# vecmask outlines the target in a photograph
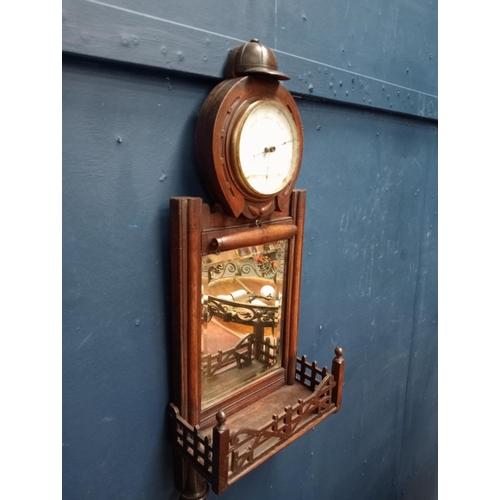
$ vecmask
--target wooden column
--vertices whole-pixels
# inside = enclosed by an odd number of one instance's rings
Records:
[[[201,295],[201,218],[202,202],[201,198],[175,197],[170,200],[171,237],[172,311],[172,350],[173,402],[179,409],[182,417],[194,426],[199,424],[201,407],[201,322],[202,318]],[[176,487],[182,492],[181,499],[202,500],[209,494],[208,486],[199,474],[191,468],[186,460],[176,458]]]
[[[264,327],[259,317],[255,324],[253,330],[255,337],[255,357],[258,361],[263,362],[265,361],[265,357],[262,352],[264,343]]]
[[[292,272],[287,273],[291,280],[287,285],[287,295],[286,299],[287,309],[286,322],[287,336],[286,336],[288,344],[284,346],[284,365],[286,369],[286,383],[293,386],[295,379],[295,375],[297,352],[300,300],[301,275],[302,265],[303,241],[305,214],[306,194],[306,190],[294,190],[291,197],[291,207],[290,214],[293,218],[294,222],[298,229],[296,236],[290,241],[288,265]]]

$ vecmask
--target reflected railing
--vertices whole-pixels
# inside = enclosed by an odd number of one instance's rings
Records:
[[[288,239],[265,244],[229,250],[216,254],[205,255],[202,260],[202,301],[203,305],[202,332],[202,408],[213,404],[281,365],[281,321],[283,297],[283,285]]]

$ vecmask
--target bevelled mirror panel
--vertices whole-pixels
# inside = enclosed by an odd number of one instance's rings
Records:
[[[256,246],[246,247],[203,256],[202,261],[202,300],[203,306],[202,329],[202,389],[201,393],[202,410],[218,402],[281,366],[282,348],[282,320],[285,266],[288,240],[283,240]]]

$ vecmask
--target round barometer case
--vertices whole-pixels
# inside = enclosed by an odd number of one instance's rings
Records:
[[[226,214],[236,217],[243,215],[248,218],[265,218],[276,210],[284,210],[287,204],[300,169],[303,146],[303,134],[299,113],[293,97],[278,80],[287,77],[268,65],[257,66],[241,72],[246,75],[225,80],[215,87],[204,103],[198,118],[195,137],[197,158],[208,190],[214,201],[220,205]]]

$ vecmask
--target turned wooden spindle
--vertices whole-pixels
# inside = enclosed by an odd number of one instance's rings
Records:
[[[336,385],[333,391],[333,401],[338,410],[340,410],[342,399],[342,391],[344,375],[344,360],[342,357],[343,353],[343,349],[340,347],[336,347],[335,352],[335,357],[332,361],[332,368],[331,372],[336,382]]]
[[[212,489],[218,496],[225,492],[228,486],[228,475],[229,447],[230,433],[229,428],[225,423],[227,418],[225,412],[222,410],[216,414],[216,419],[218,423],[213,429],[213,462],[212,467],[213,473]]]
[[[210,241],[210,248],[213,252],[218,253],[224,251],[250,246],[262,245],[262,244],[290,238],[296,235],[298,230],[296,225],[288,224],[280,224],[254,228],[243,231],[214,238]]]

